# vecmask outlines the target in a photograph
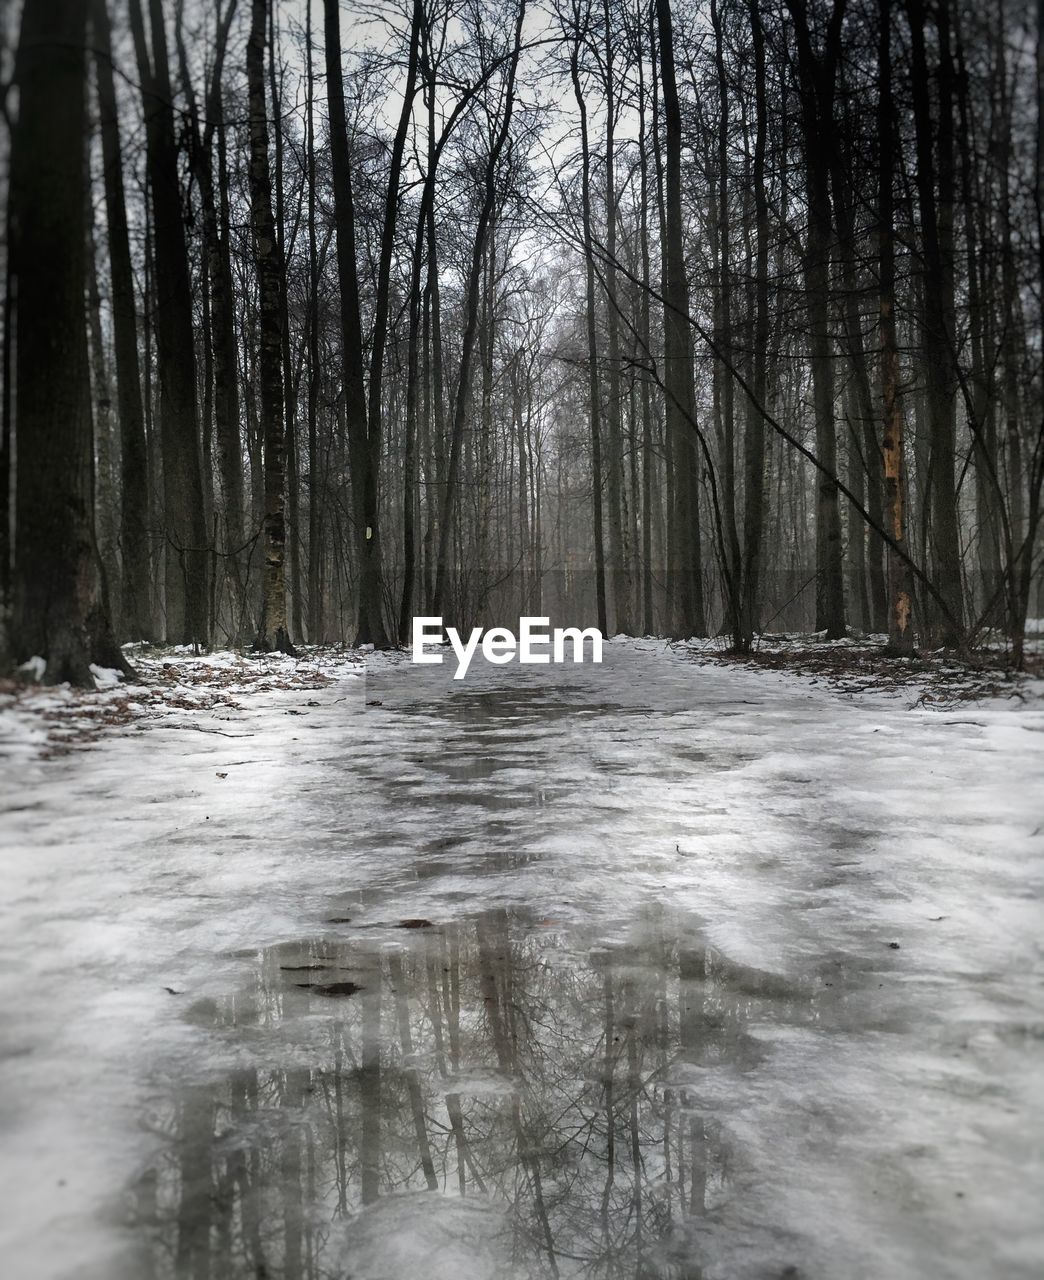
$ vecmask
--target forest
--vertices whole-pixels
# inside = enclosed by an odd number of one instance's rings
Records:
[[[1044,7],[1021,0],[271,0],[32,0],[4,7],[0,68],[3,225],[0,661],[9,670],[39,657],[50,681],[90,682],[90,663],[124,667],[126,641],[292,652],[296,644],[405,644],[414,614],[436,614],[461,627],[539,614],[616,635],[719,636],[741,653],[767,631],[878,635],[891,652],[992,645],[1021,667],[1029,620],[1039,615],[1041,489],[1044,478]]]
[[[0,0],[0,1255],[5,1280],[1041,1280],[1044,1188],[1044,808],[1044,0]]]

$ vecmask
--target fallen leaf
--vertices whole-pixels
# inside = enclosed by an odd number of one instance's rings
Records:
[[[299,988],[307,991],[312,994],[327,997],[349,997],[362,990],[361,986],[350,981],[325,984],[316,984],[300,983],[296,984]]]

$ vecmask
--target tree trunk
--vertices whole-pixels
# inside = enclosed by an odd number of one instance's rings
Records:
[[[383,217],[371,349],[367,431],[366,483],[364,497],[368,533],[362,577],[361,598],[366,604],[371,640],[380,647],[388,647],[389,641],[382,622],[381,604],[383,591],[380,558],[378,486],[382,435],[382,392],[385,350],[388,326],[390,275],[395,244],[400,184],[404,154],[415,94],[423,11],[421,0],[413,2],[405,88],[392,148]]]
[[[672,633],[681,638],[705,633],[702,579],[698,468],[696,450],[694,373],[689,326],[689,293],[684,260],[684,236],[681,197],[681,116],[677,89],[670,0],[655,0],[660,50],[660,67],[665,119],[665,231],[663,244],[664,350],[667,430],[671,438],[675,471],[674,494],[677,569],[670,584],[673,601]]]
[[[855,206],[859,197],[843,170],[836,152],[832,158],[832,179],[841,263],[841,287],[844,298],[842,318],[851,371],[849,429],[847,438],[851,461],[852,487],[861,499],[864,488],[867,511],[878,525],[883,524],[882,457],[876,429],[870,378],[863,338],[858,287]],[[851,607],[860,611],[862,624],[872,631],[887,629],[887,615],[883,541],[850,509],[850,544],[858,540],[858,547],[849,551],[856,569],[852,584]]]
[[[131,640],[151,639],[151,613],[149,605],[148,508],[149,495],[148,464],[137,337],[138,326],[123,177],[123,163],[112,61],[111,30],[106,0],[94,0],[91,15],[96,50],[95,65],[101,132],[108,242],[121,466],[119,539],[122,571],[120,586],[120,635]]]
[[[297,411],[299,380],[291,348],[290,302],[286,272],[286,220],[283,169],[283,124],[282,95],[276,69],[278,51],[275,21],[275,0],[268,0],[267,18],[270,50],[268,65],[273,131],[274,155],[275,230],[280,264],[279,306],[284,414],[283,421],[283,437],[285,444],[285,473],[283,483],[285,495],[285,540],[287,553],[284,558],[285,593],[290,599],[290,634],[300,637],[303,631],[300,532],[300,471],[297,434]]]
[[[762,548],[765,500],[765,430],[761,409],[767,397],[767,365],[769,338],[768,255],[769,211],[765,173],[767,133],[765,40],[760,15],[759,0],[749,0],[749,14],[754,52],[754,76],[756,120],[753,171],[755,206],[755,314],[753,332],[752,398],[748,398],[744,447],[745,493],[743,540],[743,575],[740,632],[740,649],[750,649],[759,622],[758,608],[762,590]]]
[[[334,198],[338,273],[341,297],[342,379],[346,413],[352,504],[351,516],[359,581],[356,643],[387,645],[379,592],[380,580],[378,563],[369,545],[373,538],[373,527],[367,523],[369,508],[376,505],[376,476],[371,474],[371,458],[366,406],[362,328],[356,261],[355,218],[341,61],[339,0],[324,0],[324,25],[330,141],[330,156]]]
[[[151,56],[147,43],[140,0],[130,0],[129,12],[138,65],[145,119],[153,230],[156,350],[159,379],[159,411],[163,474],[165,558],[165,626],[167,641],[204,645],[208,644],[207,535],[204,519],[192,296],[178,169],[178,152],[164,17],[160,0],[150,0]]]
[[[520,54],[527,0],[520,0],[503,101],[503,115],[485,165],[485,190],[474,242],[465,296],[462,341],[449,454],[443,488],[439,528],[435,589],[433,606],[435,614],[441,614],[447,591],[449,564],[449,547],[470,383],[470,370],[476,338],[482,267],[488,229],[492,218],[496,194],[496,178],[498,162],[508,137],[514,105],[515,78]]]
[[[193,131],[191,152],[193,173],[199,188],[204,259],[203,267],[208,293],[204,300],[209,310],[209,353],[210,375],[206,388],[210,396],[221,500],[220,540],[213,549],[215,562],[219,546],[223,551],[223,577],[231,589],[230,607],[233,637],[244,609],[242,545],[244,539],[243,466],[240,433],[239,367],[235,321],[235,303],[230,248],[229,180],[227,171],[222,80],[230,28],[238,0],[229,0],[223,15],[218,7],[213,62],[204,102],[204,121],[201,125],[191,89],[190,65],[180,20],[176,26],[179,66],[189,99]],[[217,583],[211,581],[212,619],[217,620]],[[204,450],[208,487],[211,483],[208,450]],[[215,139],[218,175],[217,192],[214,183]],[[211,427],[204,412],[205,439]]]
[[[653,600],[653,474],[654,468],[652,387],[650,371],[643,372],[641,387],[642,452],[641,589],[642,632],[646,635],[653,635],[655,627]],[[641,279],[639,327],[639,343],[647,362],[651,357],[651,313],[650,298],[651,268],[648,223],[649,194],[644,59],[639,35],[639,53],[637,57],[639,129],[638,149],[640,170],[639,227],[641,262]],[[641,19],[639,15],[637,30],[641,31]]]
[[[310,291],[308,317],[308,379],[307,402],[309,462],[308,481],[308,639],[313,645],[323,642],[323,596],[321,546],[323,534],[322,491],[319,461],[318,407],[321,377],[319,331],[319,260],[316,225],[316,173],[314,107],[314,76],[312,56],[312,1],[306,0],[306,155],[308,198],[308,259]]]
[[[936,11],[939,46],[938,119],[933,128],[929,77],[925,47],[925,14],[923,0],[906,0],[911,32],[913,110],[916,138],[916,181],[923,252],[922,335],[928,423],[930,439],[929,490],[932,557],[935,583],[947,605],[949,616],[937,618],[940,639],[946,645],[958,644],[962,637],[964,608],[955,475],[955,409],[956,375],[954,282],[952,68],[947,0],[942,0]]]
[[[731,261],[731,211],[729,205],[729,167],[728,163],[729,99],[724,58],[723,22],[718,0],[711,0],[710,13],[714,36],[719,115],[717,135],[717,164],[718,198],[715,211],[717,264],[714,317],[715,342],[721,357],[715,361],[714,374],[721,470],[721,520],[724,527],[724,545],[721,566],[724,604],[733,642],[741,651],[744,647],[741,598],[741,563],[737,522],[735,418],[735,386],[733,373],[736,357],[734,348]]]
[[[408,299],[409,318],[407,344],[406,405],[404,439],[403,497],[403,582],[398,619],[397,636],[400,646],[408,643],[416,570],[417,450],[417,433],[420,330],[421,326],[421,294],[420,279],[427,212],[423,210],[417,223]],[[430,183],[430,174],[424,181]]]
[[[115,473],[111,378],[102,329],[101,298],[97,266],[97,253],[92,212],[89,208],[85,230],[87,242],[87,307],[92,403],[93,451],[93,528],[103,575],[103,589],[109,602],[109,616],[116,634],[119,627],[119,591],[120,575],[117,557],[118,535],[117,511],[118,487]],[[90,190],[90,172],[85,155],[85,182]]]
[[[51,0],[50,4],[30,3],[24,7],[18,58],[19,114],[11,141],[10,246],[11,323],[17,336],[14,361],[15,548],[12,581],[11,647],[17,663],[40,657],[47,665],[40,676],[48,683],[69,682],[93,688],[92,661],[127,668],[113,639],[103,605],[100,567],[93,535],[91,390],[85,306],[88,195],[83,152],[86,129],[86,7],[78,0]]]
[[[900,369],[895,317],[894,197],[893,192],[896,124],[891,75],[891,0],[879,0],[879,78],[878,131],[880,142],[878,211],[879,223],[879,327],[884,434],[883,451],[887,529],[897,546],[906,549],[904,494],[904,424],[900,393]],[[889,645],[894,652],[907,655],[913,651],[912,596],[909,567],[891,546],[887,556],[889,598],[888,603]]]
[[[586,326],[588,349],[588,385],[592,459],[592,504],[594,541],[596,605],[599,629],[608,634],[602,495],[603,482],[600,379],[596,322],[595,281],[591,218],[590,171],[590,153],[586,106],[579,75],[579,50],[580,34],[578,29],[574,36],[570,65],[572,82],[580,118],[581,156],[582,211],[585,269]]]
[[[264,71],[268,0],[252,0],[252,18],[247,50],[247,70],[249,95],[250,181],[254,259],[258,279],[259,313],[260,432],[263,440],[265,563],[262,611],[256,646],[261,651],[294,652],[287,625],[284,555],[285,545],[285,439],[283,369],[283,315],[280,299],[285,290],[283,262],[272,209]]]
[[[608,390],[606,407],[607,445],[607,498],[611,575],[615,633],[632,633],[631,606],[632,587],[629,564],[629,540],[626,534],[627,521],[623,479],[623,450],[621,418],[620,329],[616,263],[617,243],[617,206],[615,163],[615,127],[618,110],[614,69],[615,48],[613,42],[610,0],[603,0],[604,42],[604,81],[606,101],[605,163],[606,241],[605,285],[607,304],[606,326],[607,334]]]
[[[833,113],[836,73],[845,0],[834,0],[824,52],[818,55],[813,49],[805,0],[786,0],[794,21],[797,43],[808,204],[807,232],[804,253],[804,271],[811,339],[811,359],[816,445],[816,456],[826,470],[817,474],[816,539],[816,630],[825,631],[828,639],[839,639],[845,635],[844,578],[840,511],[837,488],[830,478],[837,475],[834,354],[831,332],[831,269],[833,222],[829,185],[829,160],[832,150]]]

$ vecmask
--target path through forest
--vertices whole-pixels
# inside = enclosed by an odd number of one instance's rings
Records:
[[[0,916],[2,1254],[9,1277],[430,1277],[463,1280],[618,1275],[710,1280],[755,1277],[1023,1277],[1039,1274],[1044,1027],[1041,942],[1043,710],[1004,702],[949,711],[910,710],[910,698],[852,698],[788,675],[697,664],[652,642],[608,645],[604,666],[472,668],[466,681],[392,657],[323,690],[259,692],[247,705],[128,731],[61,760],[15,763],[2,817],[12,856]]]

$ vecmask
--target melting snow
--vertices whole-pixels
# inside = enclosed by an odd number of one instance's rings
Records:
[[[175,695],[141,706],[87,749],[40,760],[48,730],[22,709],[2,716],[4,895],[0,910],[0,1254],[10,1277],[341,1276],[364,1280],[420,1273],[457,1280],[629,1273],[674,1279],[1038,1277],[1043,1257],[1044,995],[1042,952],[1044,712],[1039,698],[934,711],[882,696],[845,697],[787,674],[701,664],[656,642],[612,642],[601,666],[471,668],[467,677],[371,653],[365,682],[341,667],[310,683],[236,681],[237,659],[218,659],[212,698],[168,672]],[[47,705],[74,711],[67,690]]]

